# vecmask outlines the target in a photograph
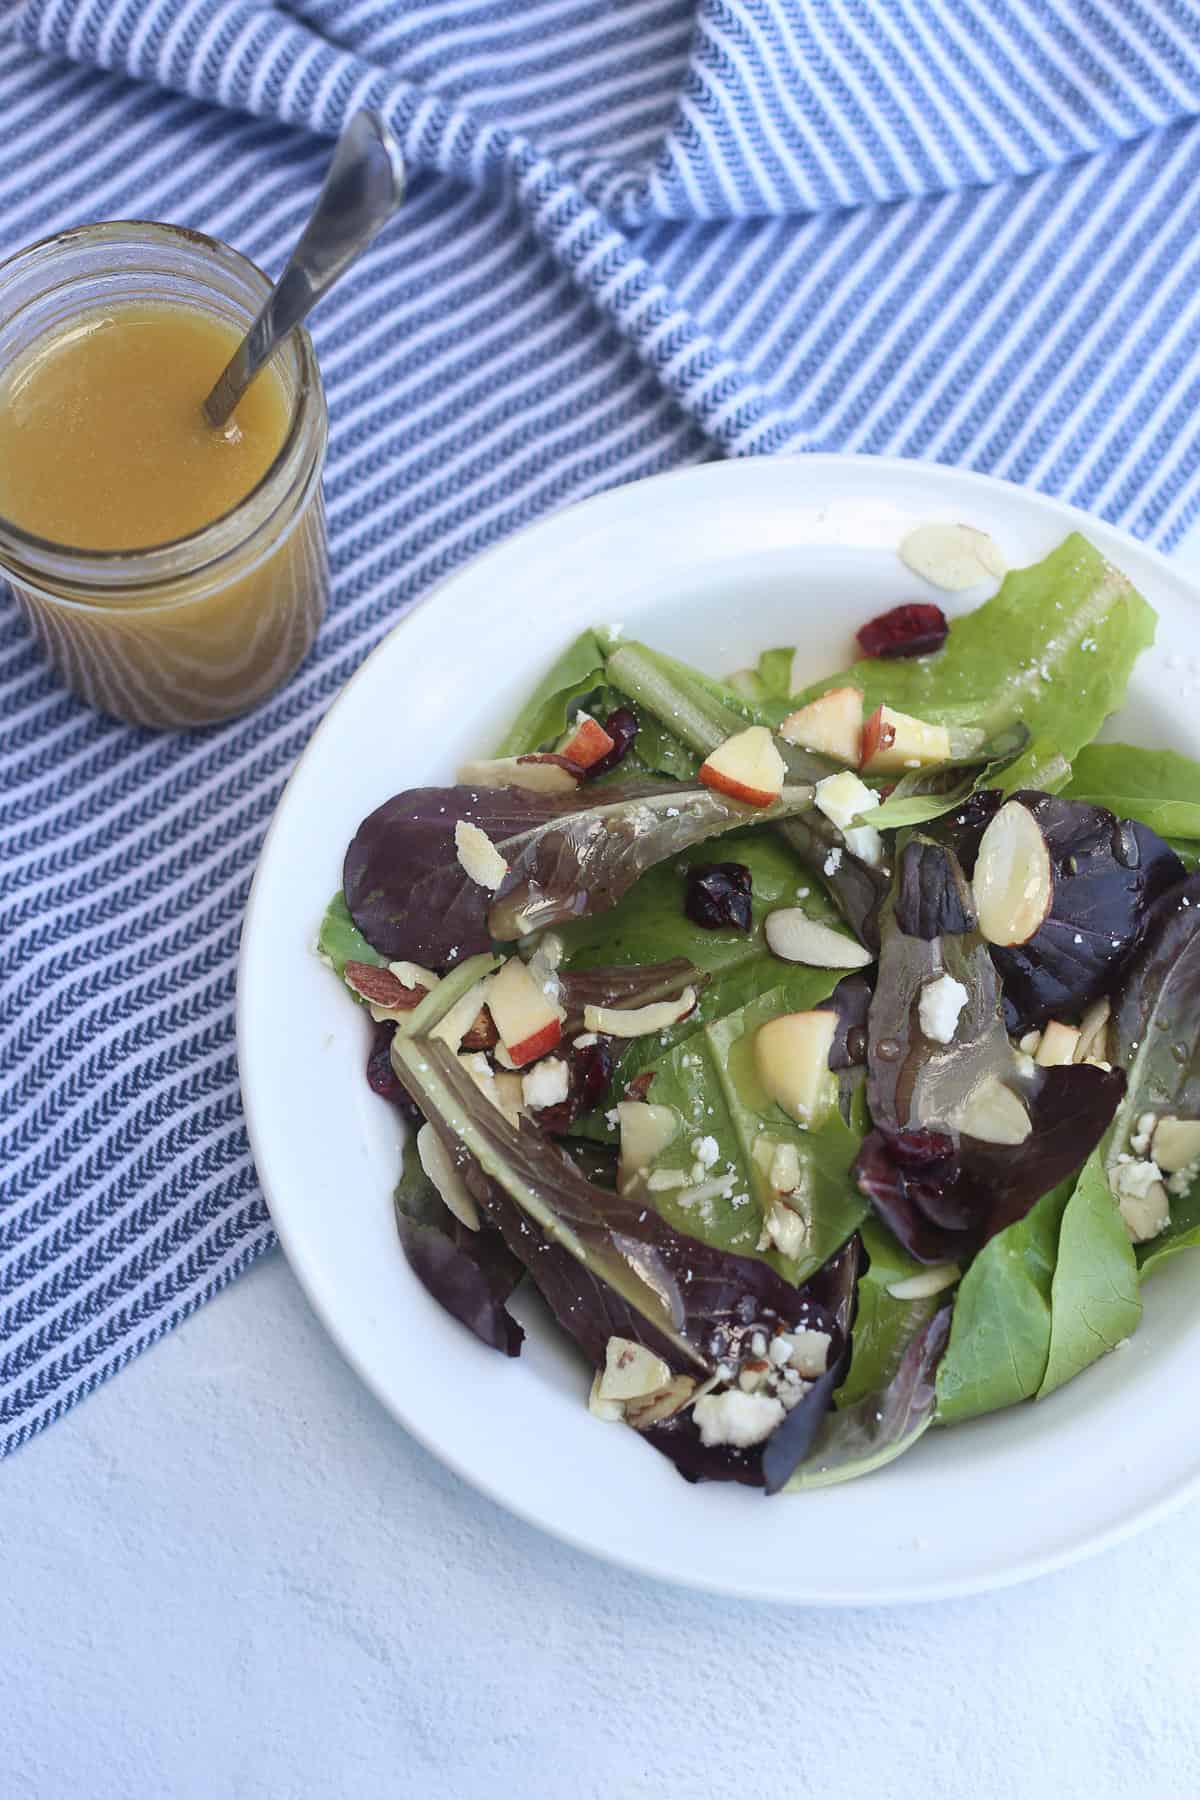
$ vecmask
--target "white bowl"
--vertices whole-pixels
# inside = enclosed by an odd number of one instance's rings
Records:
[[[386,638],[355,676],[311,741],[281,799],[262,852],[244,925],[238,993],[239,1063],[252,1147],[271,1213],[292,1266],[334,1340],[396,1418],[451,1467],[511,1510],[578,1546],[649,1574],[733,1594],[811,1603],[872,1603],[959,1594],[1018,1580],[1095,1550],[1161,1513],[1200,1482],[1200,1420],[1190,1399],[1200,1344],[1199,1263],[1180,1255],[1147,1286],[1145,1318],[1134,1340],[1047,1400],[927,1437],[898,1462],[857,1483],[770,1500],[734,1485],[689,1486],[633,1433],[597,1423],[584,1408],[588,1376],[574,1350],[530,1298],[516,1307],[531,1330],[517,1362],[488,1351],[440,1310],[408,1271],[395,1236],[391,1203],[403,1128],[364,1083],[365,1021],[311,949],[325,903],[339,885],[343,852],[360,819],[394,791],[448,779],[463,756],[490,748],[545,665],[587,623],[611,622],[715,673],[751,663],[764,647],[798,642],[811,649],[813,677],[846,664],[857,624],[922,589],[898,560],[895,546],[915,521],[960,519],[992,533],[1013,566],[1038,559],[1073,528],[1083,530],[1138,585],[1160,613],[1159,645],[1141,658],[1116,735],[1200,754],[1195,681],[1186,668],[1196,645],[1197,593],[1160,555],[1075,510],[995,480],[897,460],[814,456],[706,465],[605,493],[520,534],[453,576]]]

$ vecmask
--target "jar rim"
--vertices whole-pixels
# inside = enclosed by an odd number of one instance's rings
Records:
[[[96,549],[72,545],[31,532],[0,513],[0,561],[10,545],[31,552],[39,574],[46,574],[46,559],[66,559],[78,565],[80,585],[97,580],[96,598],[110,593],[109,586],[160,585],[183,573],[194,578],[228,555],[231,547],[218,541],[232,520],[263,496],[294,459],[303,434],[310,424],[306,415],[312,403],[317,406],[319,435],[316,460],[319,464],[325,433],[325,400],[315,353],[308,331],[300,325],[290,334],[296,346],[298,382],[285,437],[270,464],[250,489],[219,516],[181,536],[153,544],[116,549]],[[81,246],[85,248],[141,238],[148,243],[158,240],[211,257],[261,289],[260,304],[273,286],[268,276],[252,259],[226,242],[188,226],[154,220],[121,219],[93,222],[50,234],[0,260],[0,296],[7,280],[25,264]],[[173,570],[162,566],[187,554],[186,570]],[[57,602],[70,604],[67,596],[55,594]],[[75,603],[88,604],[88,598],[80,595]]]

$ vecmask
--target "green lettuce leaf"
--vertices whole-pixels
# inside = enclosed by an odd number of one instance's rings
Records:
[[[868,1216],[858,1228],[868,1257],[868,1268],[857,1284],[857,1310],[853,1324],[851,1365],[835,1396],[838,1409],[852,1406],[885,1386],[912,1336],[947,1300],[946,1292],[919,1300],[901,1300],[888,1293],[888,1286],[927,1272],[926,1267],[912,1259],[878,1220]]]
[[[938,1419],[941,1424],[952,1425],[1036,1396],[1046,1375],[1051,1339],[1052,1288],[1062,1217],[1075,1185],[1074,1177],[1042,1196],[1027,1215],[992,1238],[973,1260],[959,1287],[954,1307],[949,1344],[938,1371]]]
[[[1119,743],[1088,744],[1078,752],[1064,794],[1067,798],[1105,807],[1121,817],[1140,821],[1164,837],[1193,843],[1200,840],[1200,763],[1171,750],[1151,750]]]
[[[346,963],[354,961],[386,968],[388,959],[373,948],[358,929],[350,915],[343,893],[339,890],[330,902],[323,917],[317,939],[317,954],[329,963],[339,977],[343,978]]]
[[[868,713],[882,703],[931,722],[981,728],[990,736],[1019,720],[1029,728],[1031,748],[1006,773],[1005,785],[1012,791],[1035,781],[1028,760],[1042,739],[1070,762],[1123,700],[1126,682],[1138,653],[1153,642],[1156,614],[1132,586],[1081,534],[1073,533],[1042,561],[1026,569],[1010,571],[994,598],[954,621],[944,649],[931,656],[907,660],[866,659],[820,681],[795,700],[799,705],[832,688],[850,683],[861,688]]]
[[[719,1248],[745,1255],[762,1254],[789,1281],[798,1284],[819,1268],[850,1235],[863,1218],[867,1207],[850,1173],[862,1135],[861,1125],[848,1125],[835,1107],[819,1129],[803,1130],[767,1097],[758,1081],[753,1062],[753,1036],[761,1024],[793,1008],[785,991],[776,988],[726,1017],[712,1021],[653,1064],[652,1102],[674,1108],[679,1118],[678,1133],[653,1164],[654,1169],[692,1171],[697,1141],[715,1139],[718,1154],[701,1180],[732,1176],[730,1194],[697,1202],[678,1198],[687,1188],[652,1192],[654,1209],[673,1226]],[[805,1252],[794,1260],[775,1251],[757,1251],[764,1218],[771,1197],[765,1175],[754,1158],[754,1144],[760,1138],[796,1145],[803,1169],[809,1230]],[[807,971],[810,984],[809,1008],[827,996],[839,978],[839,971]]]
[[[1141,1316],[1137,1266],[1132,1246],[1109,1188],[1101,1147],[1089,1158],[1063,1214],[1059,1236],[1058,1255],[1051,1288],[1051,1326],[1048,1360],[1038,1397],[1045,1397],[1132,1334]]]
[[[565,732],[576,703],[586,699],[605,681],[605,654],[595,630],[585,630],[569,645],[543,677],[495,750],[495,756],[528,754],[550,746]]]
[[[651,964],[685,957],[710,978],[695,1011],[665,1034],[614,1044],[619,1056],[615,1091],[705,1025],[746,1005],[774,987],[782,990],[789,1010],[806,1010],[831,992],[827,973],[784,964],[767,947],[764,931],[765,916],[777,907],[800,905],[814,919],[836,926],[839,917],[815,882],[805,881],[789,849],[773,833],[753,828],[728,834],[719,845],[702,844],[649,870],[613,909],[557,927],[566,949],[564,967],[574,971],[614,965]],[[688,867],[718,861],[739,862],[752,873],[752,932],[706,929],[692,922],[683,911]],[[602,1116],[580,1121],[576,1129],[590,1135],[610,1135]]]
[[[923,824],[963,805],[979,789],[997,785],[998,776],[1010,767],[1028,746],[1029,733],[1021,723],[1010,725],[973,755],[904,774],[881,805],[861,816],[859,823],[869,823],[877,829],[904,829]],[[1063,764],[1064,780],[1070,769]]]

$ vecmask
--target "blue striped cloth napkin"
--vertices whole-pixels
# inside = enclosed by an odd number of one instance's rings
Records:
[[[314,653],[284,691],[243,721],[186,737],[143,733],[91,715],[57,687],[8,601],[0,599],[0,1032],[0,1445],[12,1449],[199,1305],[273,1242],[239,1114],[231,1012],[239,919],[261,836],[283,779],[329,701],[388,625],[434,581],[503,534],[595,489],[710,456],[819,448],[889,452],[966,464],[1057,492],[1169,547],[1195,515],[1200,485],[1200,8],[1183,0],[293,0],[11,0],[0,16],[0,251],[91,217],[160,217],[203,228],[277,269],[320,183],[329,137],[361,103],[382,107],[400,136],[414,176],[406,211],[315,318],[333,423],[327,487],[336,573],[335,602]]]

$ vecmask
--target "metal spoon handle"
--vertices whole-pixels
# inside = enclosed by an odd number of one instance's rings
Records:
[[[342,133],[315,207],[284,271],[251,328],[203,404],[210,425],[220,429],[225,424],[251,382],[288,333],[298,325],[395,212],[405,195],[405,173],[399,146],[378,114],[364,109],[354,115]]]

